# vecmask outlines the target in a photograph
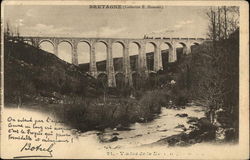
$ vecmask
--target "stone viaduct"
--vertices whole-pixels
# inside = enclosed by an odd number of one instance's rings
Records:
[[[152,72],[156,72],[163,69],[162,62],[161,49],[161,45],[165,43],[169,46],[169,57],[168,62],[175,62],[177,59],[176,48],[177,44],[181,44],[183,47],[183,54],[187,54],[191,53],[191,45],[196,45],[208,40],[203,38],[167,38],[163,37],[155,38],[133,39],[123,38],[91,38],[69,37],[41,37],[27,36],[23,36],[23,40],[26,42],[31,42],[34,46],[38,47],[41,43],[46,41],[51,43],[54,48],[54,54],[58,57],[58,45],[62,42],[67,42],[71,45],[72,51],[71,50],[72,58],[72,63],[77,66],[78,64],[77,46],[79,42],[84,42],[88,44],[90,48],[90,55],[89,72],[93,77],[97,78],[99,74],[104,73],[97,70],[96,62],[95,43],[100,42],[104,43],[107,49],[106,72],[107,77],[108,81],[108,86],[112,87],[116,86],[115,72],[114,70],[112,50],[112,43],[120,43],[123,48],[123,74],[125,78],[125,83],[131,85],[132,85],[132,73],[130,68],[129,47],[129,43],[136,43],[139,49],[138,60],[138,69],[137,67],[138,74],[148,73]],[[154,48],[154,66],[153,71],[149,71],[147,68],[146,53],[146,46],[147,42],[153,44]]]

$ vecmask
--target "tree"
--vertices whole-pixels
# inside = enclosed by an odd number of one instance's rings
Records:
[[[199,46],[192,51],[191,72],[190,72],[192,80],[191,81],[192,86],[191,89],[191,93],[193,97],[201,100],[207,102],[209,112],[207,115],[211,122],[218,122],[220,123],[219,127],[223,127],[226,133],[227,128],[235,130],[233,134],[230,130],[231,137],[226,138],[237,140],[239,119],[238,115],[239,109],[239,7],[231,6],[220,6],[218,7],[211,7],[206,12],[209,24],[208,27],[208,36],[211,38],[212,42],[207,42]]]
[[[225,86],[225,82],[230,78],[230,71],[227,70],[228,64],[232,63],[229,59],[229,44],[222,41],[227,40],[231,34],[235,32],[239,26],[239,7],[233,6],[219,6],[217,7],[210,7],[206,14],[208,18],[209,23],[208,30],[208,35],[212,40],[212,46],[209,50],[205,50],[201,53],[204,57],[208,58],[205,65],[205,71],[206,75],[201,78],[204,83],[201,83],[201,87],[205,89],[204,91],[206,97],[205,99],[209,101],[214,109],[217,109],[223,106],[225,102],[224,102],[223,98],[228,89],[228,86]],[[228,73],[225,72],[228,71]]]
[[[210,7],[206,12],[206,16],[207,14],[209,24],[208,29],[208,36],[214,41],[225,39],[229,38],[229,35],[236,31],[236,30],[239,26],[239,7],[235,6],[219,6],[217,7]]]
[[[18,42],[22,41],[23,42],[22,36],[21,38],[20,36],[20,29],[19,27],[21,26],[17,25],[14,27],[12,26],[8,20],[7,20],[4,27],[4,37],[5,41],[13,41],[15,42],[20,41]]]

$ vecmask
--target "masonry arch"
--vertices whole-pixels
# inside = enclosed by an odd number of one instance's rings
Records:
[[[40,46],[42,43],[47,42],[48,42],[54,46],[55,46],[55,45],[52,40],[48,39],[43,39],[39,41],[38,45]]]
[[[103,43],[107,48],[108,46],[108,42],[107,42],[104,40],[98,40],[94,43]]]
[[[154,55],[156,52],[157,47],[155,43],[153,42],[147,42],[145,48],[146,55],[147,69],[150,70],[154,70]]]
[[[123,73],[120,72],[115,75],[116,85],[117,88],[121,89],[125,87],[125,77]]]
[[[125,47],[125,45],[123,41],[117,40],[115,41],[111,44],[118,43],[123,46],[124,49]]]
[[[103,73],[99,73],[101,74],[98,74],[97,79],[97,84],[98,88],[105,89],[108,87],[108,78],[107,74]]]
[[[161,51],[161,55],[162,59],[163,70],[166,70],[167,69],[167,65],[169,61],[169,56],[171,55],[172,57],[173,51],[173,47],[171,43],[167,42],[163,42],[160,46]]]
[[[107,43],[104,41],[98,41],[94,43],[95,53],[96,59],[97,71],[106,71],[107,65],[107,56],[108,52],[107,54],[108,47]]]
[[[187,54],[187,44],[183,42],[178,42],[175,47],[176,47],[176,50],[177,60],[180,60],[183,56]]]
[[[141,48],[139,43],[137,42],[133,42],[129,43],[129,51],[130,65],[131,71],[137,71],[138,69],[139,56],[140,48]]]
[[[70,45],[73,50],[73,45],[71,41],[67,39],[60,39],[58,44],[62,43],[66,43]]]
[[[72,52],[73,48],[71,47],[73,47],[71,43],[72,42],[70,42],[66,40],[63,40],[59,42],[58,47],[58,57],[63,60],[69,63],[72,63]]]
[[[41,49],[47,52],[54,54],[54,44],[51,40],[45,39],[46,40],[41,40],[38,45],[40,49]]]
[[[83,42],[89,45],[89,47],[91,47],[91,43],[87,40],[79,40],[78,44],[79,43]]]
[[[198,42],[193,42],[192,41],[191,46],[193,45],[197,45],[197,46],[201,44]]]
[[[201,44],[197,42],[192,42],[190,45],[191,52]]]
[[[125,47],[123,43],[119,41],[115,41],[117,42],[112,43],[112,51],[113,61],[114,67],[114,71],[123,71],[124,64],[123,63],[125,51]]]

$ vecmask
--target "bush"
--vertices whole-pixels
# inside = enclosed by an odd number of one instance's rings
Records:
[[[188,91],[186,90],[177,90],[173,96],[174,96],[174,101],[175,105],[179,106],[183,106],[187,104],[188,102],[188,93],[187,95]]]
[[[155,90],[146,92],[144,96],[140,99],[140,104],[147,107],[149,109],[150,113],[160,113],[162,107],[167,105],[170,99],[170,92],[164,89],[159,89],[161,90]]]

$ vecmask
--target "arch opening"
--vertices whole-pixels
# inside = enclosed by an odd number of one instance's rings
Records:
[[[42,40],[39,44],[39,48],[47,52],[54,54],[54,46],[52,42],[45,40],[43,42]]]
[[[95,50],[96,59],[97,71],[106,71],[107,65],[107,47],[106,43],[105,43],[101,41],[97,42],[94,44]]]
[[[162,44],[161,43],[160,49],[161,47],[161,54],[162,60],[163,70],[167,70],[168,65],[167,65],[169,62],[169,57],[172,53],[173,55],[173,48],[171,44],[167,42],[166,42]]]
[[[193,52],[195,48],[197,48],[200,44],[197,42],[193,42],[190,47],[191,47],[191,54]]]
[[[130,63],[130,67],[131,71],[137,71],[138,69],[139,53],[140,45],[138,43],[134,42],[133,42],[129,44],[129,53]]]
[[[176,45],[176,49],[177,61],[181,59],[183,56],[187,54],[187,45],[185,43],[181,42],[180,42]]]
[[[147,69],[151,71],[154,70],[154,55],[156,52],[156,45],[152,42],[148,42],[150,43],[146,43],[146,47],[145,52],[146,50],[146,55]]]
[[[124,52],[124,46],[123,44],[119,42],[116,42],[112,44],[112,51],[113,61],[114,67],[114,71],[123,71],[123,64],[124,66],[123,62],[124,58],[123,60]]]
[[[79,65],[83,70],[84,71],[86,72],[89,71],[90,55],[90,45],[86,42],[79,42],[77,46],[77,50],[78,60]]]
[[[69,42],[65,41],[63,41],[59,43],[58,48],[58,57],[63,60],[69,63],[72,63],[72,46]]]

